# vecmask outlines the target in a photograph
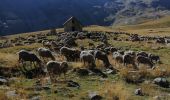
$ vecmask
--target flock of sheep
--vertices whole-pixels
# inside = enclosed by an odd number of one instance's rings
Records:
[[[96,60],[100,60],[103,62],[104,68],[109,69],[116,71],[119,71],[114,67],[120,65],[127,67],[129,64],[133,66],[134,69],[139,69],[139,64],[143,64],[148,66],[151,68],[155,68],[155,64],[160,62],[160,56],[156,55],[142,51],[137,52],[130,50],[125,50],[111,46],[108,42],[109,39],[113,39],[115,41],[145,41],[156,40],[156,42],[163,43],[158,41],[164,40],[163,44],[164,42],[168,43],[168,41],[169,37],[155,37],[141,36],[136,34],[132,34],[120,32],[104,32],[106,33],[98,32],[68,32],[64,33],[62,32],[54,33],[50,32],[46,34],[40,34],[30,35],[27,37],[18,37],[11,40],[6,41],[3,43],[9,46],[15,46],[30,45],[34,43],[40,43],[44,46],[40,48],[35,49],[36,53],[31,52],[26,50],[21,50],[18,52],[19,58],[19,62],[23,64],[24,69],[26,69],[24,65],[25,65],[25,62],[29,61],[29,62],[34,64],[34,66],[38,66],[46,73],[59,75],[62,73],[66,73],[69,67],[69,62],[75,62],[75,63],[79,61],[83,62],[84,66],[87,65],[88,69],[92,69],[96,68]],[[88,42],[88,44],[89,48],[83,47],[84,46],[79,46],[76,42],[77,39],[89,39],[94,41],[95,42],[102,42],[102,43],[96,46],[93,42]],[[116,37],[116,35],[123,34],[128,36],[129,38],[123,39],[125,38],[113,37],[115,38],[108,37],[114,34]],[[61,62],[57,61],[56,58],[61,56],[65,56],[65,61]],[[57,37],[54,39],[49,39],[46,37],[50,36]],[[111,60],[114,60],[115,64],[111,64]],[[112,55],[112,59],[108,59],[110,55]],[[45,60],[48,59],[48,61]],[[55,56],[58,55],[60,56]]]
[[[35,54],[29,51],[24,50],[20,50],[18,53],[19,57],[19,62],[21,62],[24,66],[24,62],[28,61],[34,64],[34,66],[36,66],[35,61],[39,67],[46,73],[48,73],[52,78],[55,74],[56,75],[60,76],[63,73],[65,77],[65,75],[69,68],[69,66],[68,62],[75,62],[79,61],[83,62],[84,65],[88,64],[88,68],[86,69],[92,70],[96,68],[96,60],[100,60],[103,62],[104,66],[106,69],[110,69],[114,71],[119,71],[113,67],[116,66],[116,64],[123,64],[126,68],[128,64],[132,64],[135,70],[136,68],[136,71],[139,67],[139,64],[143,64],[147,65],[151,68],[154,68],[154,64],[160,62],[160,57],[156,55],[142,51],[138,52],[132,51],[124,51],[117,49],[119,48],[110,47],[110,46],[104,49],[100,48],[92,49],[91,50],[82,48],[79,49],[71,48],[64,46],[62,47],[61,47],[58,53],[60,56],[64,56],[66,59],[66,61],[60,62],[55,59],[56,58],[53,52],[49,49],[42,47],[37,49],[37,54],[38,52],[39,57]],[[110,63],[108,56],[108,55],[112,54],[112,60],[115,60],[115,64],[114,66]],[[44,63],[47,58],[51,59],[45,65]]]

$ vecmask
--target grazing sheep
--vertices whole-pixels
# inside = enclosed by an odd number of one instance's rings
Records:
[[[83,60],[85,66],[85,62],[87,62],[90,66],[88,67],[93,69],[96,65],[95,66],[95,61],[94,56],[87,51],[82,51],[80,54],[80,58],[82,62]]]
[[[110,63],[106,53],[102,52],[103,51],[96,50],[94,53],[95,60],[96,59],[102,60],[106,68],[110,67],[111,64]]]
[[[135,57],[131,55],[127,54],[124,54],[126,55],[123,55],[123,62],[124,66],[127,66],[127,64],[132,64],[135,69],[137,69],[135,62]]]
[[[80,56],[80,51],[75,49],[73,49],[66,47],[62,47],[60,50],[60,54],[61,54],[66,57],[67,61],[73,61],[77,60]]]
[[[118,52],[122,55],[126,54],[125,53],[125,51],[121,50],[116,51]]]
[[[112,53],[118,51],[118,49],[113,47],[111,47],[110,50]]]
[[[60,62],[54,61],[50,61],[46,64],[47,68],[48,73],[49,72],[51,78],[53,75],[57,75],[60,76],[63,72],[64,76],[65,80],[66,79],[65,75],[68,70],[68,66],[67,62]]]
[[[73,50],[73,52],[71,56],[72,61],[78,61],[80,59],[80,55],[81,51],[79,50]]]
[[[160,62],[160,57],[156,55],[150,54],[149,53],[149,58],[152,62],[156,61],[154,62]]]
[[[50,59],[55,60],[55,58],[50,50],[45,48],[38,48],[38,53],[40,57],[45,58],[52,58]]]
[[[118,52],[113,52],[113,59],[115,59],[115,61],[116,61],[115,63],[116,65],[116,62],[118,63],[123,63],[123,55]]]
[[[139,55],[141,56],[137,56],[137,60],[136,58],[138,65],[138,67],[140,63],[149,65],[152,69],[153,68],[153,64],[151,60],[147,57],[143,56]]]
[[[65,44],[54,42],[56,41],[52,41],[51,44],[52,47],[54,51],[59,52],[61,47]]]
[[[93,55],[94,55],[95,50],[88,50],[89,53]]]
[[[35,63],[34,62],[38,62],[36,63],[40,65],[41,63],[41,61],[35,54],[25,50],[21,50],[17,53],[19,54],[19,62],[21,62],[23,64],[24,61],[30,61],[32,63],[33,61],[34,64],[35,67]]]
[[[147,53],[143,51],[139,51],[141,52],[137,53],[137,56],[141,56],[148,57],[148,53]]]
[[[137,54],[133,51],[125,51],[125,54],[127,54],[135,57],[136,55]]]
[[[51,43],[49,41],[43,40],[42,42],[43,46],[49,48],[50,50],[51,46]]]
[[[62,47],[60,50],[60,54],[66,57],[67,61],[70,61],[71,60],[72,50],[71,48],[66,47]]]

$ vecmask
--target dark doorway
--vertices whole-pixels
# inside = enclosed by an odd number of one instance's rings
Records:
[[[75,27],[72,27],[72,31],[75,31]]]

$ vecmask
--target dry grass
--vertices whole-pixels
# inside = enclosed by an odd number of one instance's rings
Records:
[[[84,27],[83,30],[88,31],[93,31],[91,32],[96,31],[94,32],[98,31],[109,32],[113,32],[114,31],[111,27],[105,26],[92,25],[90,26]]]
[[[104,96],[105,98],[106,96],[106,100],[130,100],[130,94],[128,89],[124,83],[125,82],[115,82],[115,83],[108,81],[106,81],[104,85],[102,87],[100,94]]]
[[[0,100],[8,100],[8,99],[4,91],[0,91]]]
[[[0,49],[0,52],[3,53],[11,53],[15,54],[21,50],[23,50],[21,49],[32,51],[30,50],[35,50],[40,47],[42,47],[42,44],[34,43],[36,44],[22,46],[17,46],[13,47],[5,48]]]
[[[151,96],[152,97],[156,95],[159,95],[160,93],[160,91],[156,90],[155,85],[154,85],[150,83],[142,83],[144,84],[140,84],[142,85],[140,86],[144,95]]]
[[[0,62],[1,66],[12,67],[14,67],[18,65],[18,56],[16,54],[4,53],[0,53]]]
[[[117,31],[126,32],[132,33],[136,33],[148,36],[163,36],[167,35],[165,36],[170,36],[170,27],[169,29],[170,25],[170,19],[169,21],[170,16],[165,16],[167,17],[164,17],[160,19],[146,22],[141,24],[135,25],[131,25],[121,26],[113,27],[113,30]]]

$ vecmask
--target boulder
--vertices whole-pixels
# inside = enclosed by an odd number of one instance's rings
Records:
[[[143,96],[142,90],[143,89],[139,88],[134,91],[135,95]]]
[[[79,83],[75,82],[71,80],[70,79],[67,83],[67,86],[70,87],[75,87],[80,88],[80,87]]]
[[[164,78],[158,77],[159,78],[155,78],[153,81],[153,83],[160,86],[165,88],[169,88],[169,84],[168,80]]]
[[[103,97],[98,94],[96,93],[98,92],[89,92],[89,99],[92,100],[102,100]]]
[[[10,91],[6,92],[6,96],[9,98],[15,97],[18,96],[16,92],[16,90],[12,90],[14,91]]]
[[[77,69],[77,74],[80,76],[88,76],[89,75],[89,71],[86,69]]]
[[[8,84],[8,80],[4,77],[0,76],[0,85],[7,85]]]

